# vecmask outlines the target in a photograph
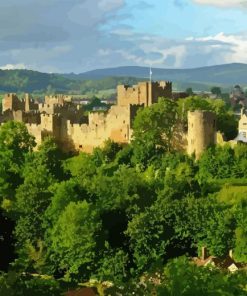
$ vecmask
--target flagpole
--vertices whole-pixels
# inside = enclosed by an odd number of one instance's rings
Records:
[[[150,84],[152,81],[152,70],[150,65]]]

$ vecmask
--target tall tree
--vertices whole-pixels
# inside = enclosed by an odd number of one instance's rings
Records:
[[[222,93],[221,88],[216,86],[215,86],[211,88],[211,93],[217,96],[218,98]]]
[[[177,105],[174,100],[168,99],[160,98],[158,103],[154,104],[139,111],[134,121],[133,131],[133,135],[134,157],[138,160],[146,162],[148,158],[149,159],[159,151],[172,151],[172,144],[173,130],[175,125],[177,121]]]
[[[0,198],[1,202],[4,198],[13,199],[16,188],[20,185],[22,181],[21,174],[26,154],[32,150],[35,145],[34,137],[29,134],[25,125],[22,123],[11,121],[3,124],[0,128]]]
[[[87,279],[94,260],[96,256],[96,252],[97,234],[101,227],[97,213],[90,204],[85,201],[80,202],[71,202],[65,209],[57,220],[51,233],[51,243],[52,241],[51,249],[53,254],[52,256],[53,260],[59,267],[62,270],[68,275],[79,275],[81,279]]]

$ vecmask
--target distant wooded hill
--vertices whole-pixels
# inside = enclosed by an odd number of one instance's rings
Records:
[[[131,77],[105,77],[101,79],[96,80],[74,79],[67,78],[66,75],[60,74],[55,74],[41,73],[36,71],[26,70],[0,70],[0,92],[26,92],[49,93],[60,93],[87,94],[91,95],[96,94],[100,91],[107,90],[114,90],[118,84],[134,84],[141,80],[140,79]]]
[[[101,90],[106,90],[115,89],[118,84],[134,84],[140,81],[149,79],[149,68],[145,67],[140,67],[130,66],[128,67],[122,67],[102,69],[95,70],[79,74],[69,73],[71,74],[51,74],[28,70],[0,70],[0,91],[7,92],[61,92],[81,94],[94,94]],[[244,87],[247,86],[247,64],[226,64],[224,65],[212,66],[193,69],[168,69],[152,68],[153,80],[168,80],[173,81],[174,87],[178,90],[185,90],[188,86],[196,90],[208,90],[213,86],[220,86],[223,88],[229,89],[237,83]]]

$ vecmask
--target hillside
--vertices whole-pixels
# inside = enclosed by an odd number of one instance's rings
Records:
[[[106,90],[110,90],[115,89],[118,84],[133,84],[137,83],[140,79],[136,78],[126,77],[104,77],[98,80],[86,80],[80,79],[76,80],[67,78],[60,74],[55,74],[41,73],[37,71],[25,70],[0,70],[0,92],[27,92],[48,93],[52,93],[56,92],[63,93],[68,93],[90,95],[98,94],[101,91]]]
[[[115,89],[118,84],[134,84],[140,81],[149,79],[149,67],[140,67],[130,66],[128,67],[121,67],[95,70],[79,74],[69,73],[71,74],[55,74],[41,73],[37,71],[27,70],[0,70],[0,92],[26,92],[49,93],[59,92],[62,93],[70,93],[82,95],[97,95],[99,91]],[[184,90],[188,87],[192,87],[195,90],[207,90],[216,85],[226,89],[230,88],[237,83],[247,87],[247,64],[228,64],[223,65],[191,69],[168,69],[152,68],[153,75],[152,80],[168,80],[173,81],[175,90]]]
[[[243,84],[247,84],[247,64],[234,63],[236,64],[229,64],[212,66],[199,68],[189,69],[170,69],[152,68],[153,78],[155,80],[166,80],[177,81],[185,83],[219,84],[222,85]],[[65,76],[74,79],[98,79],[109,76],[130,76],[140,78],[148,78],[150,69],[147,67],[139,67],[131,66],[129,67],[120,67],[116,68],[100,69],[87,72],[76,75],[74,74],[68,74]]]

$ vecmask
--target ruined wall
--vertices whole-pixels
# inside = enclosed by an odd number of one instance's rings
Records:
[[[40,124],[41,122],[41,117],[39,112],[34,111],[26,112],[19,110],[18,111],[14,111],[12,112],[13,120],[25,123],[29,123]]]
[[[144,104],[140,105],[131,105],[133,104],[129,105],[130,111],[130,116],[129,121],[130,127],[132,130],[133,126],[133,123],[137,113],[139,109],[140,109],[144,108]]]
[[[65,95],[61,94],[56,94],[58,95],[45,96],[45,103],[49,105],[58,104],[58,105],[62,105],[66,102],[70,102],[72,101],[72,97],[70,96]]]
[[[24,112],[25,106],[24,101],[20,101],[17,96],[17,95],[13,93],[9,93],[4,96],[2,103],[2,112],[4,112],[8,110],[15,111],[19,110],[23,110]]]
[[[34,136],[36,141],[37,145],[40,145],[43,140],[47,137],[50,136],[54,138],[59,145],[62,140],[62,134],[61,136],[62,130],[62,126],[61,122],[62,120],[60,116],[58,115],[41,114],[40,117],[40,123],[26,123],[26,126],[30,134]]]
[[[207,147],[211,145],[216,144],[216,116],[213,112],[207,111],[200,111],[199,110],[192,112],[188,111],[188,137],[187,135],[188,142],[187,151],[190,155],[194,153],[197,159],[199,158],[202,153]]]
[[[38,109],[39,107],[39,110],[41,113],[45,113],[50,114],[50,115],[55,113],[55,105],[53,104],[40,103]]]
[[[41,114],[41,121],[42,137],[51,136],[52,136],[57,140],[59,141],[60,140],[61,130],[61,116],[56,114],[51,114],[53,115],[47,114]]]
[[[106,121],[107,129],[110,135],[109,138],[114,141],[116,142],[123,143],[129,143],[131,134],[130,133],[130,106],[126,107],[117,106],[113,106],[110,110],[110,111],[107,115]]]
[[[135,105],[133,104],[139,105],[144,104],[144,106],[149,106],[157,102],[159,97],[164,97],[171,98],[172,96],[172,83],[170,82],[141,82],[136,85],[132,87],[131,87],[124,85],[119,85],[117,88],[117,97],[118,105],[121,106],[127,106],[131,104]]]
[[[163,81],[159,82],[153,82],[152,85],[152,92],[151,101],[149,102],[149,106],[153,104],[158,102],[158,99],[159,97],[172,98],[172,83],[170,82]]]
[[[114,106],[107,112],[91,112],[87,118],[83,115],[83,109],[71,102],[71,97],[62,95],[50,96],[45,96],[45,103],[37,105],[33,102],[27,93],[24,101],[19,101],[15,94],[8,94],[5,103],[5,109],[10,111],[5,112],[0,119],[0,121],[8,119],[13,119],[25,123],[30,133],[35,136],[37,144],[40,144],[43,139],[48,136],[53,136],[61,148],[66,151],[75,151],[79,150],[89,152],[93,151],[93,147],[102,146],[108,138],[116,142],[125,144],[130,142],[132,135],[133,121],[136,115],[137,111],[145,106],[149,106],[158,101],[158,97],[171,97],[172,93],[172,84],[169,82],[142,82],[137,85],[132,87],[122,86],[118,86],[118,105]]]
[[[1,124],[8,121],[13,120],[14,120],[13,116],[13,112],[9,110],[6,111],[1,114],[0,115],[0,124]]]
[[[41,113],[53,115],[51,114],[60,114],[60,115],[68,120],[70,120],[74,123],[88,123],[88,119],[84,114],[83,109],[81,106],[75,105],[71,103],[65,103],[64,105],[54,104],[50,104],[43,103],[39,104],[39,110]]]
[[[67,141],[63,141],[66,143],[74,144],[74,149],[83,151],[88,152],[92,152],[94,147],[102,146],[107,139],[110,139],[116,142],[121,143],[129,143],[131,137],[130,122],[130,107],[112,106],[108,113],[99,113],[97,112],[89,114],[89,124],[71,124],[71,122],[67,121]]]
[[[38,110],[38,104],[33,101],[35,100],[32,100],[29,94],[25,94],[24,99],[20,101],[16,94],[10,93],[4,96],[2,104],[2,112],[5,112],[9,110],[12,111],[24,111],[28,112],[34,110]]]
[[[36,104],[32,98],[31,98],[30,94],[26,93],[24,99],[25,109],[24,107],[25,112],[33,111],[34,110],[38,110],[38,106],[39,106],[37,102]]]
[[[40,124],[28,124],[30,123],[26,124],[27,129],[29,133],[35,137],[35,141],[37,145],[36,147],[40,145],[42,142],[42,129]]]
[[[129,104],[139,104],[140,102],[140,93],[139,89],[137,85],[132,87],[131,87],[124,85],[119,85],[117,88],[117,101],[119,106],[126,106]]]

